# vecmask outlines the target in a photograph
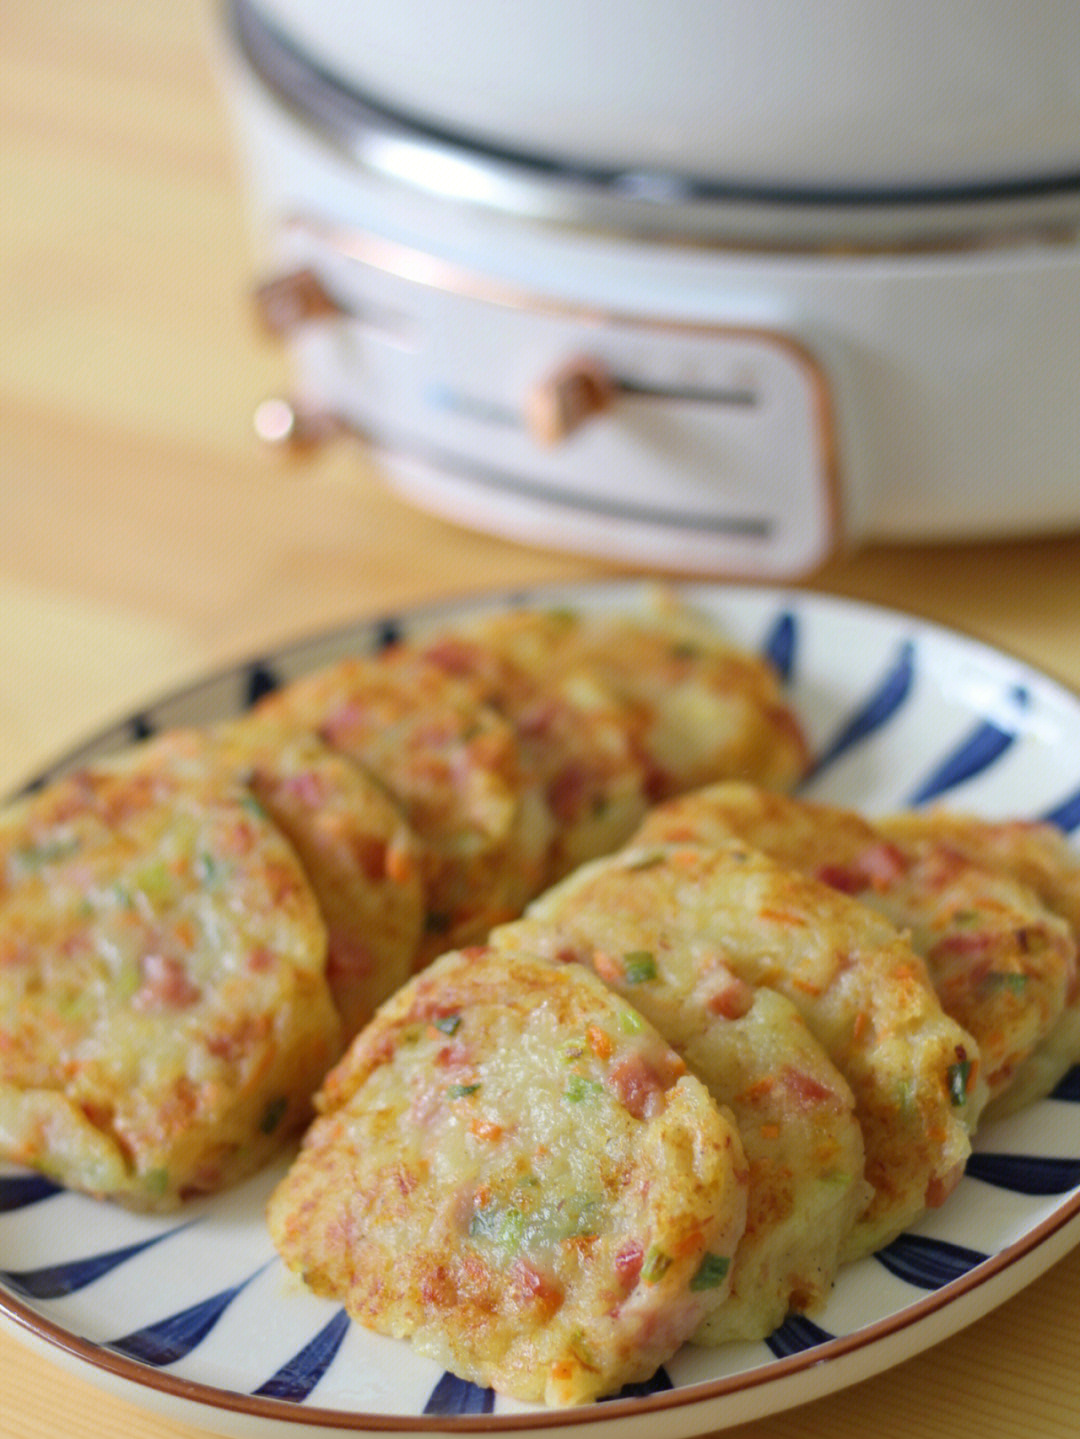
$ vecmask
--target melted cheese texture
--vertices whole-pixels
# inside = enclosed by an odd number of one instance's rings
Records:
[[[747,1166],[735,1125],[649,1023],[581,966],[551,964],[522,950],[484,948],[443,956],[386,1004],[328,1078],[300,1155],[272,1198],[267,1215],[282,1258],[317,1292],[337,1298],[358,1321],[385,1334],[411,1337],[419,1349],[459,1375],[523,1399],[561,1405],[588,1401],[650,1376],[724,1299],[745,1221]]]
[[[668,802],[649,814],[634,842],[707,842],[736,837],[880,912],[905,933],[926,964],[944,1010],[975,1038],[980,1051],[983,1072],[992,1100],[1005,1096],[1028,1059],[1046,1046],[1062,1020],[1076,971],[1076,941],[1068,923],[1049,909],[1034,890],[991,861],[989,843],[962,846],[951,840],[944,825],[882,828],[849,809],[796,799],[748,785],[722,784]]]
[[[83,768],[9,811],[0,824],[0,1154],[41,1170],[66,1185],[147,1209],[168,1209],[190,1195],[214,1192],[253,1170],[310,1114],[310,1097],[340,1049],[340,1027],[325,978],[326,934],[314,897],[297,858],[251,795],[218,761],[203,735],[177,732],[114,761]]]

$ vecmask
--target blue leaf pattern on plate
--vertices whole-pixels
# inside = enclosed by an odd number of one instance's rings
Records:
[[[477,1385],[446,1372],[431,1394],[423,1409],[424,1415],[440,1415],[485,1414],[492,1412],[495,1398],[494,1391]]]
[[[783,681],[790,682],[794,671],[798,637],[797,621],[792,613],[784,612],[778,617],[763,646],[763,654],[773,665]]]
[[[28,1270],[3,1272],[2,1277],[16,1292],[33,1299],[54,1299],[76,1292],[165,1239],[187,1227],[183,1224],[174,1229],[134,1244],[54,1265]]]
[[[903,1234],[876,1254],[875,1258],[892,1274],[910,1284],[928,1290],[938,1289],[969,1272],[989,1256],[981,1252],[944,1241],[911,1234]]]
[[[660,1367],[650,1379],[636,1383],[627,1384],[615,1395],[607,1396],[608,1399],[640,1398],[668,1391],[674,1388],[673,1383],[665,1368]]]
[[[1066,833],[1071,833],[1080,827],[1080,788],[1043,814],[1042,819],[1055,825]]]
[[[791,1315],[766,1340],[767,1345],[776,1358],[783,1358],[831,1341],[835,1336],[822,1328],[803,1315]]]
[[[18,1174],[12,1175],[0,1176],[0,1213],[9,1212],[34,1204],[62,1192],[61,1187],[39,1174]]]
[[[1027,1195],[1050,1195],[1065,1194],[1080,1184],[1080,1158],[1061,1158],[1003,1153],[975,1153],[968,1159],[966,1173],[996,1187]]]
[[[848,750],[887,724],[908,699],[915,677],[915,646],[910,640],[902,644],[892,666],[873,692],[853,714],[834,739],[827,745],[811,767],[811,773],[817,775]]]
[[[35,776],[24,784],[21,788],[16,791],[13,798],[17,800],[27,798],[43,789],[51,777],[50,772],[46,771]]]
[[[138,743],[150,738],[156,731],[156,726],[151,714],[137,714],[132,717],[128,725],[128,738],[133,743]]]
[[[376,651],[388,648],[398,642],[403,637],[403,630],[400,620],[395,618],[385,618],[375,629],[373,640],[373,649]]]
[[[350,1321],[346,1311],[340,1310],[329,1323],[312,1338],[307,1345],[260,1387],[253,1391],[256,1395],[300,1402],[309,1396],[336,1356],[348,1330]]]
[[[250,708],[265,696],[279,687],[280,680],[268,664],[261,662],[255,662],[248,667],[245,678],[245,706]]]
[[[1051,1098],[1076,1103],[1080,1102],[1080,1065],[1069,1071],[1060,1082],[1053,1092]]]
[[[913,805],[920,805],[938,797],[989,768],[1016,740],[1017,730],[1006,729],[987,718],[976,727],[912,794],[909,801]],[[1011,698],[1018,708],[1027,708],[1029,696],[1025,688],[1018,686],[1011,691]]]
[[[235,1298],[255,1276],[251,1275],[236,1285],[212,1295],[186,1309],[146,1326],[110,1343],[105,1347],[152,1366],[160,1367],[173,1363],[187,1356],[203,1341]]]

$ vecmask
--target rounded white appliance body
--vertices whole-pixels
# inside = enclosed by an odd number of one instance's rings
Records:
[[[843,544],[870,540],[954,539],[1052,531],[1080,525],[1080,245],[1073,234],[1016,233],[939,249],[775,250],[628,236],[541,222],[438,196],[439,176],[425,174],[416,188],[372,174],[292,114],[233,53],[228,78],[246,158],[256,251],[294,358],[299,401],[360,431],[382,455],[388,478],[413,501],[461,522],[530,542],[677,570],[775,579],[806,575]],[[536,403],[598,374],[605,378],[605,392],[554,436],[537,431]]]
[[[907,0],[556,0],[455,0],[397,0],[392,6],[353,0],[255,0],[257,10],[329,72],[419,123],[440,127],[469,141],[584,165],[638,168],[785,187],[928,186],[1049,176],[1080,171],[1080,8],[1071,0]]]

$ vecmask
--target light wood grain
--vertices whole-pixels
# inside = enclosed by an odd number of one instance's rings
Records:
[[[438,595],[613,573],[598,563],[526,549],[463,531],[402,506],[386,488],[373,460],[351,441],[293,460],[258,447],[249,420],[259,399],[288,385],[284,355],[258,333],[248,303],[252,275],[237,163],[210,42],[215,10],[211,4],[9,0],[0,16],[0,793],[96,726],[213,666],[340,621]],[[775,1419],[726,1431],[735,1439],[863,1439],[1055,1439],[1080,1432],[1080,1374],[1074,1352],[1080,1325],[1080,1253],[1075,1252],[1001,1310],[894,1371]],[[1004,646],[1080,687],[1080,535],[1005,544],[868,549],[832,562],[806,586],[914,610]],[[0,1332],[0,1437],[11,1439],[179,1439],[198,1431],[161,1419],[74,1376],[6,1331]]]

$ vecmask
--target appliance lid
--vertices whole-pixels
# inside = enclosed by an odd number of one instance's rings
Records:
[[[885,183],[856,183],[857,174],[809,183],[778,183],[766,167],[757,179],[724,180],[703,170],[659,169],[637,163],[618,165],[566,159],[512,148],[509,128],[494,141],[401,111],[383,90],[368,93],[341,73],[382,7],[308,1],[230,0],[225,13],[235,47],[253,73],[282,105],[367,172],[437,198],[481,206],[535,221],[628,235],[763,249],[880,249],[945,248],[1036,240],[1073,240],[1080,231],[1080,6],[1008,6],[1042,35],[1052,15],[1061,18],[1058,59],[1065,59],[1072,84],[1053,87],[1056,66],[1039,88],[1065,133],[1055,140],[1054,156],[1076,161],[1069,169],[949,181],[900,179],[900,169]],[[484,29],[473,13],[462,28],[459,8],[423,0],[402,0],[393,8],[395,33],[414,36],[422,51],[439,27],[418,30],[400,14],[400,4],[436,19],[449,8],[471,44]],[[788,171],[807,141],[806,126],[793,127],[785,114],[782,125]],[[563,0],[549,0],[545,6],[506,6],[513,15],[558,12]],[[911,17],[908,7],[881,7],[860,0],[859,12]],[[704,15],[727,15],[730,7],[710,1],[689,8]],[[978,7],[983,21],[971,23],[974,36],[983,34],[995,5]],[[616,8],[640,19],[652,7],[641,2]],[[688,149],[681,161],[706,159],[699,144]],[[550,128],[557,133],[558,108],[549,102]],[[1050,143],[1045,122],[1040,129],[1040,155]],[[857,125],[848,115],[847,130],[860,130],[866,117],[861,111]],[[1022,89],[1028,78],[1022,65],[1014,82]],[[844,4],[826,10],[832,26]],[[396,74],[409,75],[413,69],[402,60]],[[331,50],[337,58],[332,69],[323,58]],[[770,3],[749,6],[767,16]]]

